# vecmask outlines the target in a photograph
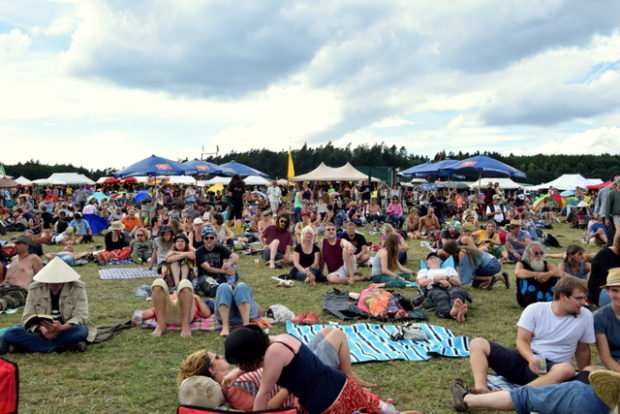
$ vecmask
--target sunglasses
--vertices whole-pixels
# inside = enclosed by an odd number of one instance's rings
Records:
[[[544,254],[544,252],[540,251],[536,251],[538,252],[533,252],[533,255],[538,256],[543,256]]]
[[[203,237],[207,240],[214,240],[217,238],[213,236],[205,236],[207,237]]]
[[[337,229],[333,228],[329,228],[325,229],[325,231],[334,231]]]

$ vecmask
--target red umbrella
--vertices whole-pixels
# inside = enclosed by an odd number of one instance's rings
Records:
[[[135,183],[137,182],[137,178],[132,176],[124,178],[121,181],[125,183]]]
[[[601,189],[608,186],[612,184],[612,182],[613,181],[609,180],[605,182],[600,184],[595,185],[591,185],[587,186],[587,189],[590,190],[594,189],[596,190]]]
[[[118,178],[114,177],[107,177],[103,182],[103,184],[115,184],[121,181]]]

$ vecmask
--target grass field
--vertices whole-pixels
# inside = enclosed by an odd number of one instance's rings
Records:
[[[176,382],[177,367],[186,355],[201,348],[223,353],[223,339],[215,332],[194,332],[192,338],[180,338],[178,332],[168,332],[161,338],[152,338],[148,329],[132,328],[121,333],[114,339],[88,348],[85,353],[42,354],[10,354],[4,356],[20,364],[20,413],[174,413],[177,405]],[[453,359],[439,357],[426,362],[394,362],[357,364],[353,367],[361,377],[378,384],[374,391],[384,398],[392,397],[400,410],[415,409],[428,413],[452,413],[448,383],[456,376],[472,382],[467,358]],[[509,346],[514,346],[517,322],[521,309],[516,303],[514,285],[514,265],[504,267],[509,272],[513,283],[509,291],[498,283],[493,291],[470,290],[474,298],[467,321],[464,325],[429,314],[429,323],[445,326],[458,335],[483,336]],[[95,264],[76,268],[87,285],[91,318],[97,326],[120,323],[129,319],[134,310],[150,307],[144,298],[133,297],[134,288],[142,284],[150,284],[150,279],[99,281]],[[296,312],[316,311],[322,322],[335,319],[321,311],[322,295],[333,287],[325,285],[310,287],[300,283],[291,288],[275,288],[275,283],[270,277],[284,272],[255,266],[252,256],[241,256],[240,267],[241,280],[251,285],[258,303],[264,308],[279,302]],[[583,234],[562,223],[551,230],[563,246],[577,242]],[[417,271],[417,261],[427,253],[416,241],[410,241],[409,267]],[[0,327],[20,324],[21,311],[13,315],[0,315]],[[365,283],[358,283],[350,289],[358,292],[365,287]],[[409,297],[416,295],[412,289],[405,289],[400,292]],[[282,325],[271,328],[271,333],[282,333]],[[45,252],[60,250],[54,246],[45,246]],[[553,249],[549,252],[560,252],[565,249]],[[369,273],[370,268],[363,268],[363,273]],[[95,244],[103,244],[98,237]],[[592,362],[599,362],[595,355]],[[366,236],[374,241],[376,237]]]

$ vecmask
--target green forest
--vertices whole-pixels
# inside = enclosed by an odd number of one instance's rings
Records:
[[[565,173],[578,173],[587,178],[598,178],[606,180],[620,173],[620,155],[605,154],[599,155],[564,155],[560,154],[546,155],[503,155],[493,152],[462,153],[441,152],[434,155],[433,161],[449,158],[458,160],[481,154],[497,159],[525,172],[527,176],[525,182],[536,184],[549,181]],[[322,162],[329,166],[336,167],[348,162],[357,167],[373,167],[390,167],[400,171],[421,163],[429,161],[427,157],[410,153],[403,147],[389,146],[384,143],[368,145],[337,147],[330,143],[313,147],[305,146],[292,151],[296,174],[303,174],[315,168]],[[210,157],[205,160],[219,165],[232,160],[251,166],[273,177],[286,177],[288,151],[273,151],[265,149],[252,149],[242,152],[231,152],[221,156]],[[6,175],[17,177],[22,175],[30,179],[45,178],[55,172],[76,172],[84,174],[95,180],[102,176],[111,175],[112,169],[92,170],[67,164],[47,165],[34,160],[5,166]]]

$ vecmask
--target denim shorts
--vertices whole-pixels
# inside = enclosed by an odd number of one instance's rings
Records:
[[[536,388],[528,386],[516,389],[510,391],[512,401],[517,414],[528,414],[532,412],[567,414],[606,414],[610,412],[609,408],[596,394],[590,386],[578,381],[570,381],[563,383],[543,386]]]

